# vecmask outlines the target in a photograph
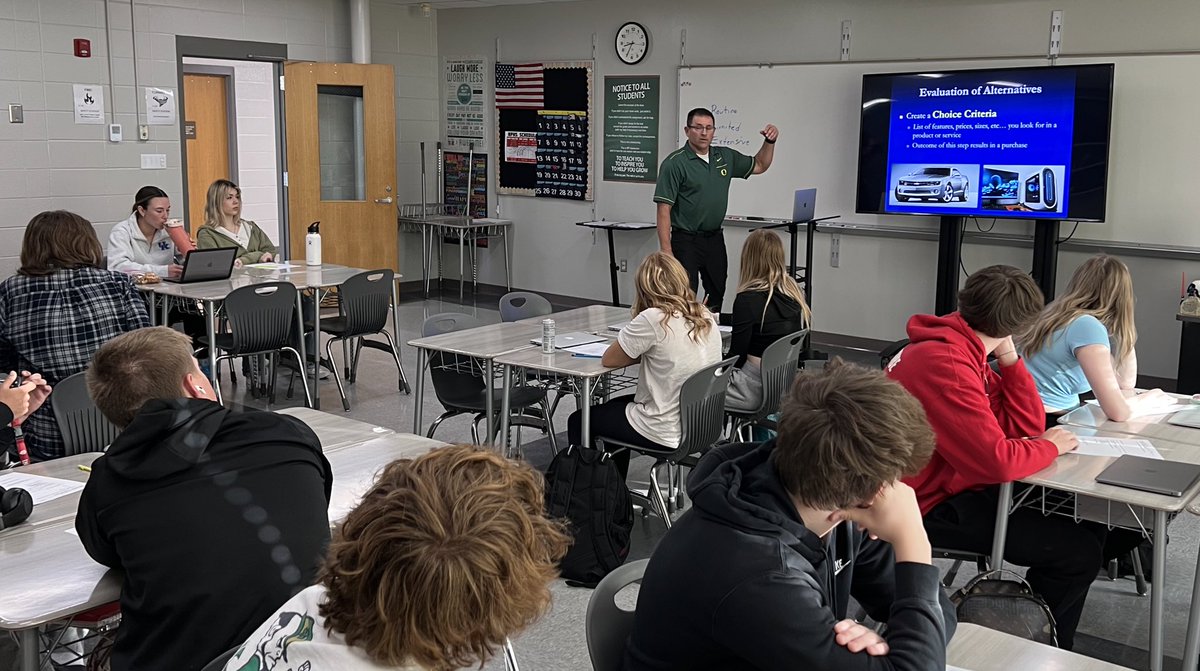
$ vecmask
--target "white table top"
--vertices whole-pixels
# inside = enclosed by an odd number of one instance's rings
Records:
[[[121,575],[92,561],[74,532],[74,520],[79,498],[77,494],[58,501],[70,500],[73,507],[69,515],[46,521],[27,530],[23,526],[0,532],[0,555],[5,557],[6,588],[0,603],[0,629],[17,630],[30,628],[116,600],[120,595]],[[318,437],[337,446],[324,448],[333,470],[334,482],[329,512],[331,521],[340,521],[371,484],[380,468],[395,459],[415,456],[444,443],[411,434],[377,433],[372,425],[307,409],[295,409],[287,413],[312,422]],[[76,467],[100,456],[93,453],[31,466],[27,472],[67,478],[87,475]],[[354,430],[365,439],[359,442],[348,442],[347,437]]]
[[[278,413],[295,417],[304,422],[317,434],[323,449],[326,453],[346,446],[361,443],[385,435],[395,434],[394,430],[351,419],[345,416],[316,410],[305,407],[296,407],[277,410]]]
[[[1182,401],[1174,408],[1164,413],[1133,418],[1124,422],[1116,422],[1109,420],[1097,404],[1086,403],[1061,417],[1059,423],[1069,427],[1081,427],[1098,429],[1146,438],[1160,438],[1185,443],[1200,443],[1200,429],[1172,425],[1167,423],[1174,411],[1192,407],[1190,402]],[[1189,397],[1179,397],[1184,400]]]
[[[429,215],[425,216],[399,216],[397,222],[401,223],[452,229],[469,229],[493,227],[508,227],[512,225],[512,220],[493,218],[469,218],[464,216],[446,215]]]
[[[1127,668],[1024,639],[969,623],[960,623],[947,649],[947,663],[972,671],[1022,671],[1027,670],[1048,671],[1132,671]]]
[[[222,300],[234,289],[261,283],[280,281],[292,283],[297,289],[320,288],[339,286],[351,277],[366,270],[332,264],[310,267],[298,262],[292,262],[292,267],[283,269],[240,268],[234,270],[229,279],[185,284],[166,282],[149,285],[139,285],[139,289],[157,294],[197,300]],[[395,273],[395,280],[400,279],[401,275]]]
[[[534,347],[530,340],[541,336],[541,325],[513,322],[486,325],[480,327],[409,340],[407,344],[416,348],[459,354],[483,359],[487,359],[518,350]]]

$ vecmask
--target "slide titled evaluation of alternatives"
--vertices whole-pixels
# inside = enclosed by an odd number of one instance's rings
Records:
[[[1031,216],[1054,216],[1066,211],[1067,171],[1072,152],[1075,81],[1074,72],[993,70],[900,78],[894,81],[890,106],[887,211],[900,212],[936,210],[951,215],[996,215],[999,211],[1024,212]]]

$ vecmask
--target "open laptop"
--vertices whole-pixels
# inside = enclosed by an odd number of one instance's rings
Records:
[[[815,214],[816,188],[810,189],[795,190],[792,221],[797,222],[807,222],[815,218]]]
[[[1118,458],[1096,477],[1097,482],[1165,495],[1179,497],[1193,485],[1200,476],[1200,464],[1194,464],[1127,455]]]
[[[554,344],[556,349],[562,349],[587,344],[605,341],[607,338],[598,335],[582,332],[569,332],[562,334],[556,334],[554,338]],[[531,339],[531,343],[538,345],[542,345],[542,339],[540,335],[538,337]]]
[[[189,251],[184,259],[183,268],[179,278],[161,278],[165,281],[177,283],[192,283],[228,279],[231,275],[238,248],[234,247],[227,248],[199,249]]]

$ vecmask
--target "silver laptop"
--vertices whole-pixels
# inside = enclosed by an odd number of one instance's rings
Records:
[[[162,278],[165,282],[192,283],[228,279],[231,274],[238,249],[233,247],[209,249],[197,249],[188,252],[183,264],[183,269],[179,278]]]
[[[1200,407],[1194,406],[1174,413],[1167,421],[1171,425],[1181,426],[1191,428],[1200,428]]]
[[[556,334],[554,338],[554,344],[556,349],[562,349],[575,346],[599,342],[607,340],[605,337],[593,334],[582,332],[570,332],[562,334]],[[532,339],[531,343],[538,345],[542,345],[542,338],[539,336]]]
[[[1200,476],[1200,465],[1128,455],[1124,455],[1118,458],[1096,477],[1097,482],[1165,495],[1179,497],[1193,485]]]
[[[792,221],[797,222],[807,222],[815,218],[815,214],[816,188],[810,189],[801,189],[795,191]]]

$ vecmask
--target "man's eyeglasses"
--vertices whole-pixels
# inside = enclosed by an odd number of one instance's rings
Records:
[[[707,126],[691,125],[687,127],[698,133],[705,134],[713,133],[715,130],[715,126]]]

